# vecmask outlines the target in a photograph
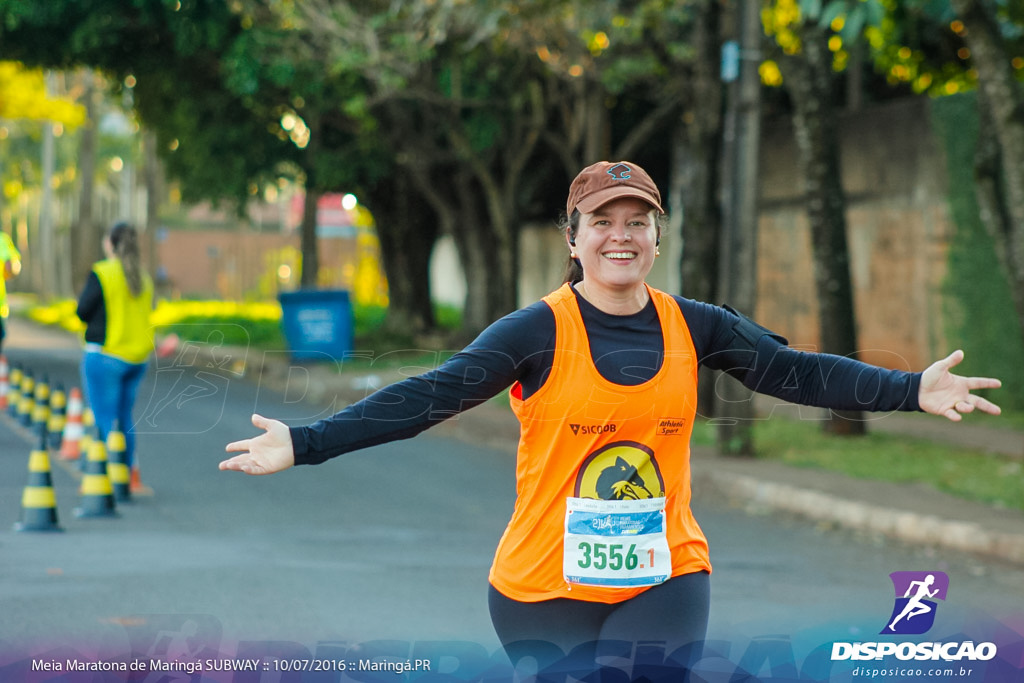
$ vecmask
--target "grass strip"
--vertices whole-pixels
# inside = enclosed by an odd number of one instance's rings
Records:
[[[874,432],[862,437],[844,437],[824,433],[819,424],[780,418],[758,422],[754,427],[754,440],[758,458],[780,461],[788,465],[834,471],[853,477],[900,483],[920,483],[964,499],[1024,511],[1024,462],[1012,458],[912,437]],[[700,422],[695,428],[694,443],[714,444],[714,427]]]

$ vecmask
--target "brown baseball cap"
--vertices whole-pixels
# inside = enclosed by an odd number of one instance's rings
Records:
[[[587,167],[578,174],[570,186],[566,209],[566,213],[571,216],[574,209],[578,209],[582,213],[590,213],[610,201],[623,197],[633,197],[646,201],[657,209],[659,213],[666,213],[661,205],[660,193],[656,185],[647,173],[637,164],[626,161],[613,162],[601,161]]]

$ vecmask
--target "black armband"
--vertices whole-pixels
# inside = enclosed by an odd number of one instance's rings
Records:
[[[727,304],[723,304],[722,308],[738,317],[739,320],[733,325],[733,331],[737,338],[742,339],[750,350],[755,349],[759,341],[763,336],[767,335],[772,337],[781,344],[788,346],[789,342],[785,337],[777,334],[757,323]]]

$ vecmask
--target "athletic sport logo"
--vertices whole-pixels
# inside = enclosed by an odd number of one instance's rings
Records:
[[[618,180],[627,180],[631,178],[632,169],[627,164],[618,163],[607,170],[607,173],[612,176],[613,179]]]
[[[949,578],[945,573],[938,571],[916,572],[908,571],[890,573],[896,595],[894,608],[887,625],[880,634],[918,635],[926,633],[933,625],[936,614],[937,604],[935,600],[946,600],[949,583]]]

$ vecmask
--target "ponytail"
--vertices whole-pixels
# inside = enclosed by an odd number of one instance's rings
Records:
[[[574,209],[571,216],[564,216],[560,222],[559,227],[561,231],[565,233],[570,243],[574,243],[579,226],[581,215],[579,211]],[[583,278],[583,270],[578,258],[574,258],[570,255],[567,260],[563,282],[573,284],[580,282]]]
[[[124,222],[114,225],[109,234],[109,238],[115,255],[121,263],[130,292],[133,296],[137,296],[142,292],[143,280],[140,251],[138,241],[138,234],[134,227]]]

